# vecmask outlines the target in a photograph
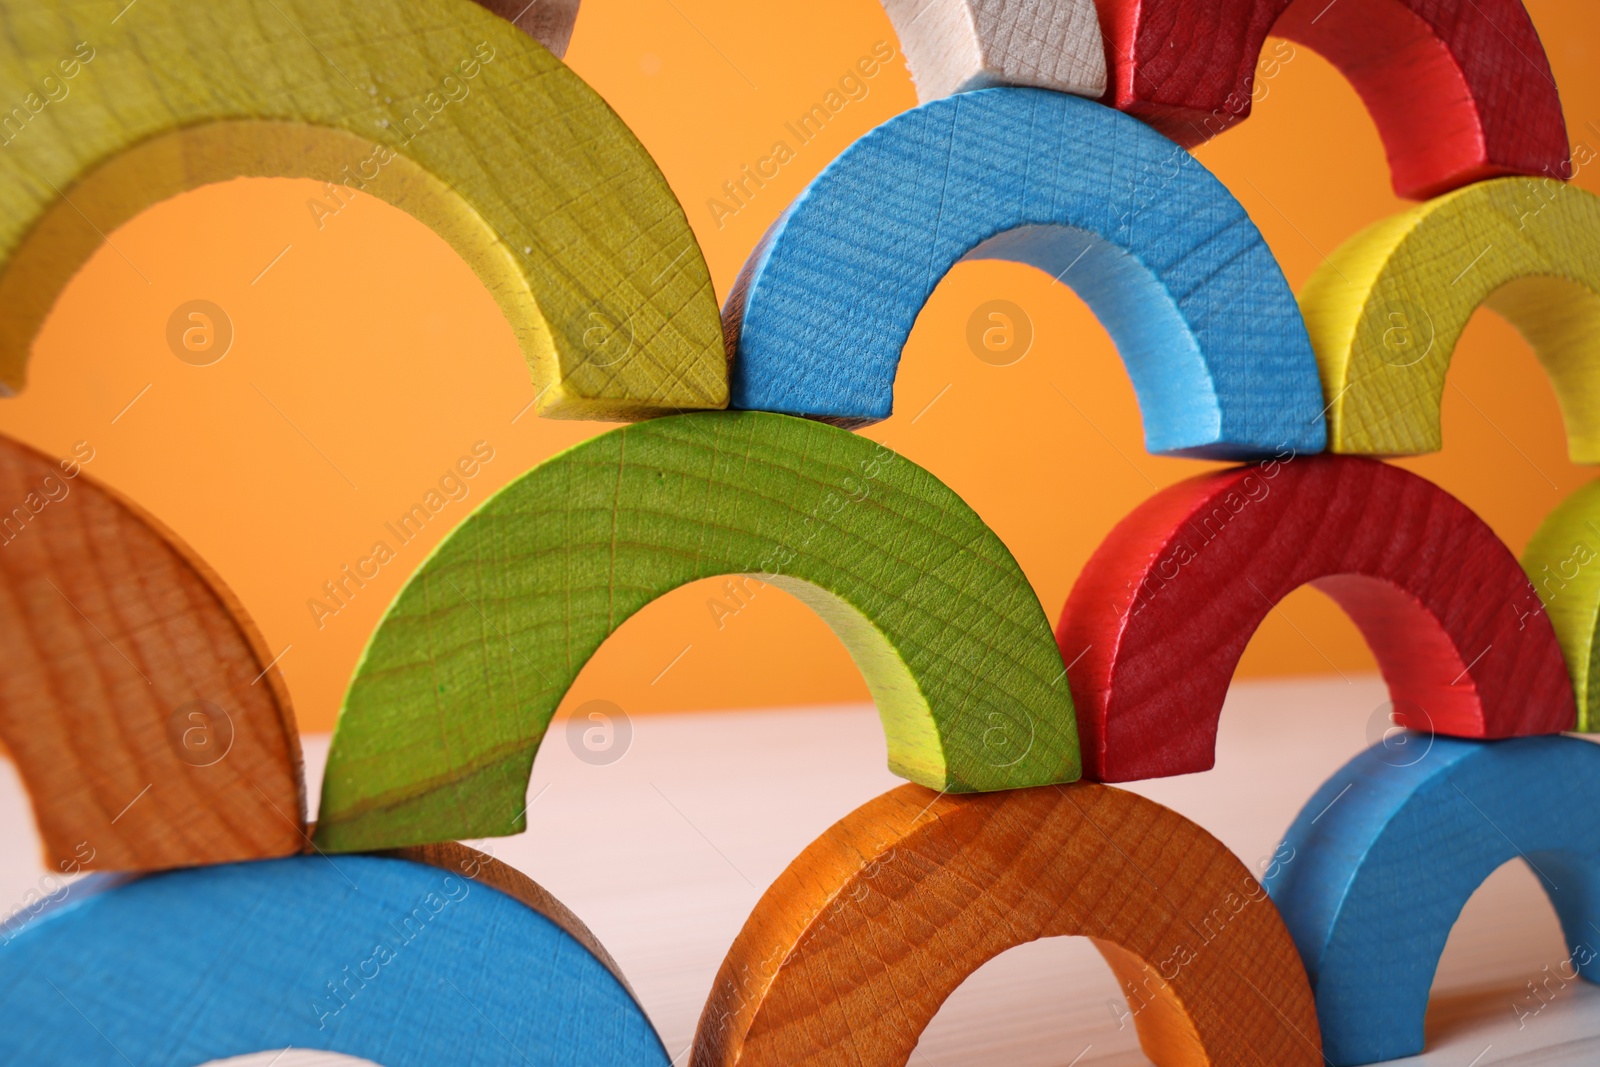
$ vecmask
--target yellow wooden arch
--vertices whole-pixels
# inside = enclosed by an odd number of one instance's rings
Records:
[[[534,39],[468,0],[63,0],[0,0],[0,303],[0,386],[21,389],[32,340],[59,291],[111,230],[153,203],[197,186],[241,176],[308,177],[357,188],[410,212],[449,241],[488,286],[515,331],[540,391],[541,415],[626,418],[726,404],[727,376],[718,311],[705,262],[677,200],[645,149],[598,95]]]
[[[1441,448],[1440,406],[1446,373],[1456,341],[1476,308],[1484,303],[1509,319],[1533,346],[1557,393],[1566,423],[1571,458],[1577,463],[1600,463],[1600,197],[1553,179],[1520,177],[1481,182],[1423,203],[1371,226],[1341,246],[1308,281],[1299,297],[1320,369],[1327,407],[1329,451],[1389,455],[1434,452]]]

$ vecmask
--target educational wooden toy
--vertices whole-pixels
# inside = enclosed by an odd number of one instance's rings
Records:
[[[1112,787],[1084,783],[964,797],[946,796],[908,784],[864,804],[813,842],[765,892],[724,960],[697,1029],[691,1065],[905,1064],[939,1005],[974,969],[1004,950],[1039,937],[1075,935],[1091,937],[1123,987],[1145,1053],[1159,1065],[1237,1064],[1314,1065],[1321,1063],[1314,1006],[1298,956],[1266,892],[1238,859],[1204,830],[1156,803]]]
[[[0,736],[30,792],[50,871],[129,870],[184,866],[292,854],[304,846],[304,801],[299,742],[287,691],[270,664],[273,657],[241,607],[209,567],[153,518],[96,483],[86,469],[97,453],[87,440],[57,462],[0,435],[0,500],[14,505],[0,517],[0,634],[8,651],[0,680]]]
[[[155,518],[92,478],[89,440],[58,461],[0,435],[1,739],[28,787],[51,871],[118,870],[67,884],[0,922],[0,1062],[174,1065],[310,1050],[389,1066],[669,1064],[668,1052],[617,964],[576,917],[529,878],[454,841],[526,829],[532,764],[558,704],[602,644],[651,601],[700,578],[752,575],[806,603],[848,647],[877,705],[891,769],[911,783],[866,802],[814,841],[762,895],[717,973],[688,1056],[690,1065],[907,1064],[942,1003],[996,954],[1046,936],[1088,936],[1111,968],[1144,1052],[1158,1067],[1352,1065],[1422,1051],[1430,984],[1462,904],[1499,865],[1520,857],[1542,880],[1569,940],[1571,978],[1600,977],[1600,834],[1581,814],[1600,750],[1561,731],[1598,729],[1590,676],[1600,604],[1600,487],[1584,486],[1550,514],[1519,563],[1487,524],[1438,485],[1372,457],[1438,449],[1440,396],[1456,338],[1482,303],[1507,315],[1536,349],[1560,399],[1573,459],[1600,464],[1600,200],[1574,186],[1561,104],[1534,24],[1518,0],[883,0],[923,102],[847,146],[796,198],[750,255],[719,317],[705,260],[668,180],[617,114],[563,62],[579,0],[0,0],[0,186],[0,391],[22,390],[31,346],[62,289],[112,230],[163,198],[238,176],[308,177],[382,198],[432,227],[477,273],[517,334],[543,416],[630,421],[532,467],[481,503],[419,563],[377,626],[345,692],[314,827],[307,825],[298,734],[276,657],[219,578]],[[890,415],[900,358],[916,317],[954,264],[984,258],[1031,264],[1084,298],[1115,341],[1139,401],[1147,448],[1164,455],[1251,461],[1160,490],[1113,529],[1077,580],[1055,630],[1009,548],[935,472],[849,430]],[[1158,803],[1102,783],[1208,770],[1232,673],[1253,631],[1285,595],[1308,582],[1336,599],[1372,644],[1404,733],[1364,752],[1320,788],[1256,878],[1216,837]],[[1232,193],[1186,151],[1249,114],[1267,34],[1321,51],[1357,88],[1384,138],[1396,191],[1425,201],[1350,238],[1294,297],[1272,252]],[[1083,457],[1055,457],[1070,482]]]
[[[1600,745],[1551,735],[1490,743],[1417,736],[1402,747],[1380,743],[1358,756],[1325,783],[1300,812],[1284,839],[1285,858],[1264,880],[1304,958],[1315,994],[1326,1059],[1335,1067],[1349,1067],[1422,1052],[1423,1020],[1434,972],[1452,925],[1470,895],[1497,867],[1519,858],[1533,869],[1559,917],[1571,954],[1564,964],[1570,977],[1596,978],[1595,923],[1600,922],[1600,840],[1588,819],[1556,816],[1600,774]]]
[[[1004,259],[1032,264],[1073,289],[1091,306],[1116,342],[1138,395],[1150,451],[1234,459],[1270,455],[1283,447],[1310,453],[1324,448],[1323,402],[1309,345],[1287,284],[1259,233],[1230,193],[1187,153],[1146,127],[1089,100],[1038,90],[999,87],[928,103],[888,121],[844,151],[796,200],[751,256],[727,301],[735,407],[783,411],[860,425],[890,414],[896,365],[915,319],[939,280],[962,258]]]
[[[918,92],[924,102],[960,92],[999,85],[1030,86],[1095,97],[1106,91],[1106,59],[1094,0],[883,0],[883,5],[894,26]]]
[[[1336,600],[1361,629],[1381,667],[1401,724],[1431,732],[1474,737],[1503,737],[1570,730],[1575,718],[1570,679],[1536,591],[1510,551],[1475,514],[1436,485],[1396,467],[1357,457],[1290,457],[1198,476],[1161,491],[1125,518],[1098,548],[1072,590],[1057,631],[1078,709],[1085,775],[1100,781],[1126,781],[1211,768],[1217,724],[1235,664],[1258,625],[1286,594],[1307,582]]]
[[[22,389],[29,346],[57,294],[108,232],[155,202],[204,184],[245,176],[309,177],[368,193],[404,209],[438,232],[480,276],[513,327],[540,391],[539,412],[564,418],[625,417],[726,406],[726,369],[709,275],[681,208],[645,150],[605,103],[548,51],[510,24],[463,0],[220,0],[202,5],[168,0],[85,40],[79,16],[103,8],[106,27],[121,4],[6,2],[9,31],[0,42],[0,91],[7,100],[40,99],[31,79],[42,68],[72,80],[92,65],[95,79],[70,108],[51,108],[15,133],[0,158],[0,385]]]
[[[442,1064],[566,1067],[668,1065],[660,1040],[610,959],[586,928],[531,881],[471,849],[452,844],[400,857],[300,857],[155,873],[74,901],[36,920],[7,943],[0,991],[8,1020],[29,1022],[0,1029],[0,1057],[9,1063],[94,1065],[187,1064],[288,1047],[344,1053],[391,1067],[437,1067]]]
[[[1403,454],[1436,451],[1441,447],[1439,413],[1446,372],[1457,339],[1474,311],[1484,303],[1507,317],[1533,345],[1561,401],[1573,462],[1600,464],[1600,367],[1600,197],[1551,179],[1509,178],[1475,184],[1378,222],[1340,246],[1307,282],[1300,298],[1328,398],[1329,449],[1340,452]]]
[[[1482,179],[1511,174],[1567,178],[1568,148],[1559,95],[1542,45],[1521,0],[1108,0],[1098,0],[1110,78],[1105,102],[1142,118],[1182,145],[1195,146],[1249,115],[1258,86],[1256,69],[1268,33],[1314,49],[1333,63],[1359,92],[1384,140],[1396,193],[1423,200]]]
[[[531,763],[555,707],[589,656],[628,617],[657,597],[694,579],[750,573],[797,596],[818,612],[848,646],[878,704],[894,772],[937,789],[961,792],[1076,780],[1080,770],[1071,698],[1046,615],[1008,550],[959,498],[929,473],[878,444],[825,424],[772,413],[687,414],[613,430],[542,464],[490,498],[446,538],[393,602],[352,678],[329,755],[315,840],[324,850],[345,851],[521,832]]]
[[[1561,646],[1572,681],[1577,714],[1575,728],[1579,732],[1600,732],[1600,691],[1591,682],[1600,682],[1600,672],[1595,666],[1597,628],[1600,624],[1600,531],[1600,482],[1591,482],[1577,490],[1547,515],[1523,552],[1522,563],[1540,599],[1534,611],[1547,615]]]

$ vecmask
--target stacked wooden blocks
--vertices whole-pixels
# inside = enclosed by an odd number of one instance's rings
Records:
[[[0,153],[0,378],[20,390],[33,338],[57,294],[111,227],[180,190],[241,175],[298,176],[360,186],[434,226],[481,276],[518,334],[546,416],[634,420],[531,469],[473,511],[415,571],[380,623],[348,686],[312,828],[289,701],[249,618],[214,574],[158,522],[64,461],[0,440],[0,489],[20,500],[73,480],[36,535],[0,550],[0,622],[15,651],[0,679],[0,734],[27,780],[52,868],[128,873],[5,936],[0,1054],[8,1062],[199,1062],[289,1045],[406,1064],[667,1064],[666,1053],[616,965],[576,918],[525,877],[452,841],[522,832],[530,768],[557,706],[586,661],[631,614],[687,581],[751,574],[804,600],[840,635],[873,692],[899,787],[849,814],[803,852],[762,898],[727,955],[700,1020],[692,1064],[905,1063],[941,1002],[989,957],[1044,935],[1090,936],[1123,986],[1144,1049],[1156,1064],[1361,1064],[1421,1051],[1428,986],[1450,927],[1473,889],[1510,857],[1535,859],[1570,939],[1600,919],[1600,840],[1584,820],[1551,818],[1600,763],[1600,750],[1561,732],[1594,728],[1590,670],[1600,598],[1592,545],[1600,494],[1584,488],[1548,518],[1521,564],[1472,511],[1426,480],[1370,457],[1438,449],[1440,398],[1454,340],[1480,303],[1508,315],[1535,347],[1561,398],[1574,460],[1600,463],[1594,347],[1600,306],[1600,208],[1570,184],[1561,106],[1531,22],[1517,0],[930,0],[885,0],[924,102],[850,145],[790,206],[751,256],[721,315],[684,213],[645,150],[598,96],[530,35],[564,48],[577,5],[485,4],[516,24],[462,0],[168,0],[125,20],[99,0],[5,0],[0,83],[96,61],[102,86]],[[1113,530],[1079,578],[1055,630],[1004,543],[934,474],[849,430],[889,415],[898,361],[918,312],[952,265],[976,257],[1027,262],[1074,289],[1118,343],[1153,452],[1240,462],[1160,491]],[[1375,650],[1410,748],[1380,742],[1321,788],[1259,878],[1201,827],[1112,783],[1209,769],[1224,695],[1245,643],[1277,600],[1310,582],[1344,606]],[[1244,209],[1186,149],[1249,115],[1256,61],[1269,31],[1318,49],[1352,79],[1386,139],[1396,190],[1423,202],[1349,240],[1296,297]],[[450,120],[452,94],[476,81],[499,95],[469,126]],[[122,806],[141,781],[158,783],[135,814]]]

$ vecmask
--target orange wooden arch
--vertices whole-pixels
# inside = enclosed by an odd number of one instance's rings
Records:
[[[305,804],[299,743],[288,695],[258,632],[218,577],[168,530],[84,472],[95,452],[87,442],[58,462],[0,435],[0,634],[9,652],[0,679],[0,735],[27,786],[52,871],[156,869],[292,854],[305,847]]]
[[[1160,1067],[1222,1063],[1290,1067],[1322,1064],[1316,1012],[1300,957],[1267,893],[1232,853],[1198,826],[1156,803],[1117,788],[1079,783],[957,797],[907,784],[869,801],[813,842],[764,893],[722,964],[696,1033],[691,1066],[904,1065],[944,999],[981,964],[1009,948],[1044,936],[1079,935],[1091,937],[1124,987],[1144,1051]]]

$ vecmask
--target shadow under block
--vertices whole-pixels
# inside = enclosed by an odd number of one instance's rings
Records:
[[[1288,283],[1254,225],[1229,191],[1190,154],[1137,121],[1083,98],[1035,89],[995,87],[928,103],[890,119],[851,145],[822,172],[779,219],[747,262],[727,301],[726,316],[733,361],[732,407],[820,416],[851,425],[881,420],[892,412],[895,373],[913,324],[938,282],[962,259],[1001,259],[1031,264],[1069,286],[1089,304],[1115,341],[1138,396],[1151,452],[1252,459],[1287,447],[1313,453],[1324,446],[1323,401],[1311,347]]]
[[[1540,613],[1538,596],[1513,554],[1471,510],[1428,480],[1375,459],[1323,456],[1285,458],[1193,477],[1157,493],[1118,524],[1089,561],[1069,596],[1057,631],[1078,709],[1085,777],[1103,781],[1127,781],[1202,771],[1213,766],[1217,724],[1231,677],[1250,636],[1284,596],[1308,582],[1340,604],[1367,639],[1389,687],[1397,723],[1408,728],[1468,737],[1503,737],[1571,730],[1576,718],[1571,685],[1551,623]]]
[[[1362,98],[1384,142],[1397,195],[1420,200],[1488,178],[1512,174],[1567,178],[1569,150],[1560,100],[1542,43],[1520,0],[1121,0],[1097,0],[1106,44],[1109,88],[1104,102],[1142,118],[1179,143],[1194,147],[1250,114],[1258,60],[1268,33],[1314,49],[1341,71]]]
[[[959,92],[999,85],[1029,86],[1099,98],[1106,90],[1106,60],[1094,0],[882,0],[894,26],[921,101],[937,99]]]
[[[679,204],[645,149],[598,95],[534,39],[468,0],[374,0],[338,4],[307,0],[217,0],[207,4],[147,3],[115,20],[121,1],[2,0],[6,34],[0,42],[0,92],[30,113],[0,158],[0,387],[21,390],[33,338],[62,288],[111,231],[154,203],[195,187],[243,176],[309,177],[369,193],[417,217],[452,245],[496,298],[529,362],[544,416],[623,418],[726,405],[726,369],[719,318],[707,268]]]
[[[1333,1067],[1344,1067],[1409,1056],[1424,1051],[1424,1017],[1434,974],[1452,927],[1471,894],[1500,866],[1519,857],[1533,869],[1558,913],[1570,954],[1561,977],[1595,980],[1600,910],[1600,836],[1587,812],[1573,804],[1600,776],[1600,745],[1559,735],[1485,743],[1411,734],[1401,746],[1376,745],[1351,761],[1319,789],[1291,825],[1267,885],[1305,961],[1315,993],[1326,1055]]]
[[[1528,543],[1521,560],[1561,646],[1572,680],[1577,711],[1576,731],[1600,733],[1600,667],[1596,663],[1596,631],[1600,621],[1600,483],[1590,482],[1570,495],[1548,514]]]
[[[370,856],[306,856],[152,874],[92,896],[67,900],[11,938],[0,983],[0,1060],[9,1063],[69,1063],[79,1067],[122,1067],[133,1063],[185,1065],[288,1047],[341,1053],[392,1067],[470,1063],[478,1067],[668,1066],[668,1057],[639,1004],[587,930],[529,880],[462,846],[449,845],[407,859]]]
[[[799,597],[832,627],[861,669],[884,723],[891,771],[934,788],[959,792],[1072,781],[1080,775],[1075,718],[1062,663],[1043,609],[1008,549],[955,494],[924,469],[867,439],[822,423],[763,412],[716,412],[667,417],[613,430],[544,462],[488,499],[452,532],[408,581],[378,626],[352,678],[332,739],[315,840],[324,850],[347,851],[520,832],[533,757],[558,703],[588,659],[619,625],[654,599],[690,581],[721,575],[752,574]]]
[[[1321,1064],[1316,1014],[1302,965],[1271,900],[1238,858],[1200,827],[1148,799],[1107,786],[1080,783],[958,798],[907,785],[868,801],[813,842],[766,891],[730,949],[700,1020],[690,1061],[691,1067],[832,1064],[872,1067],[907,1064],[921,1034],[946,998],[976,969],[1006,949],[1046,936],[1090,936],[1119,980],[1145,1053],[1159,1067],[1239,1064],[1284,1067]]]
[[[0,736],[29,792],[50,871],[154,869],[289,854],[304,848],[304,798],[299,743],[287,690],[269,665],[273,658],[245,612],[215,574],[174,536],[141,511],[98,484],[82,469],[94,451],[84,442],[70,458],[58,462],[0,435],[0,526],[0,632],[8,653],[0,679]]]
[[[1564,415],[1572,461],[1600,464],[1600,196],[1551,179],[1509,178],[1480,183],[1435,199],[1372,225],[1343,244],[1305,284],[1300,299],[1328,397],[1329,451],[1393,455],[1431,452],[1441,449],[1440,410],[1446,374],[1456,342],[1474,311],[1483,303],[1506,317],[1531,344],[1550,378]]]

